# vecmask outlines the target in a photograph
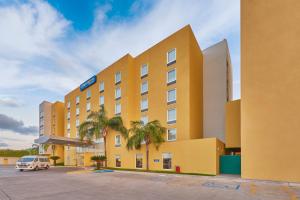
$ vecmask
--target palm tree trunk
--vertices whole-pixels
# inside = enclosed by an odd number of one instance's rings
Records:
[[[149,147],[147,143],[146,144],[146,169],[148,172],[149,168]]]
[[[107,157],[106,144],[106,136],[103,137],[104,141],[104,154],[107,159]],[[107,160],[105,162],[105,168],[107,168]]]

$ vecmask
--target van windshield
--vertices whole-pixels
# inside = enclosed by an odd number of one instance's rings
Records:
[[[22,158],[18,161],[21,162],[31,162],[36,158]]]

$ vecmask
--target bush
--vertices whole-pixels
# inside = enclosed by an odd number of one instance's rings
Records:
[[[31,149],[19,150],[3,149],[4,150],[0,150],[0,157],[20,157],[28,155],[37,155],[38,153],[37,149]]]
[[[51,156],[50,159],[54,161],[54,166],[56,166],[56,161],[61,158],[58,156]]]

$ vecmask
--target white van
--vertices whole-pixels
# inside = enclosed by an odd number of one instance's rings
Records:
[[[16,164],[16,169],[21,170],[19,171],[28,170],[34,170],[45,169],[49,169],[50,165],[49,158],[46,156],[40,156],[36,155],[34,156],[24,156],[17,161]]]

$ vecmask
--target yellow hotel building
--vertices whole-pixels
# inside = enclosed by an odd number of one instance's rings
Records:
[[[86,147],[81,147],[78,138],[78,127],[86,118],[89,113],[100,109],[100,105],[104,105],[109,117],[120,114],[126,127],[130,128],[130,122],[134,120],[141,120],[146,122],[158,119],[167,130],[164,142],[157,151],[154,146],[150,146],[149,170],[163,170],[174,171],[176,166],[180,167],[182,173],[194,173],[215,175],[219,173],[219,156],[224,153],[225,130],[225,103],[232,99],[231,78],[231,64],[226,39],[202,51],[198,44],[190,26],[188,25],[152,47],[135,57],[127,54],[77,88],[72,91],[65,96],[63,137],[51,139],[52,143],[64,145],[64,165],[71,165],[88,166],[93,164],[90,160],[91,155],[98,154],[103,154],[103,141],[100,139],[96,141],[94,146]],[[145,149],[128,151],[126,147],[126,140],[116,132],[110,132],[107,138],[107,161],[108,167],[118,167],[132,169],[145,169],[146,165]],[[88,88],[81,88],[87,84]]]

